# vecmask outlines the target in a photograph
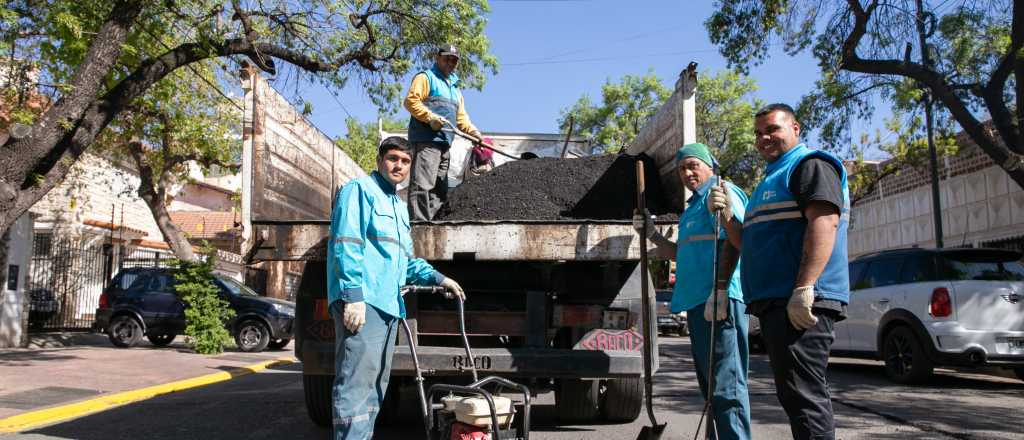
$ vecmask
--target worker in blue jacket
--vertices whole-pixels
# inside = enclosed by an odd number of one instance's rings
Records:
[[[329,309],[333,318],[336,335],[335,356],[335,379],[333,387],[333,416],[334,436],[336,440],[372,439],[374,424],[387,388],[396,336],[398,318],[406,316],[404,302],[400,294],[400,287],[407,284],[444,286],[450,293],[464,299],[465,293],[457,282],[441,274],[423,259],[414,258],[407,207],[396,193],[396,186],[407,178],[411,167],[412,157],[409,146],[403,137],[389,137],[378,148],[377,169],[368,176],[350,181],[340,190],[332,216],[328,249],[328,287]]]
[[[756,188],[746,207],[746,218],[742,223],[726,222],[726,229],[741,236],[742,286],[749,313],[759,317],[762,335],[774,377],[777,397],[788,416],[793,439],[835,439],[835,429],[827,373],[830,348],[834,340],[833,324],[845,318],[849,295],[847,232],[850,206],[846,171],[841,161],[829,153],[809,148],[799,140],[801,127],[791,107],[784,104],[772,104],[755,114],[755,146],[767,163],[764,179]],[[716,189],[711,196],[713,208],[727,212],[738,207]]]
[[[648,238],[657,245],[656,256],[676,259],[676,278],[670,309],[673,314],[685,312],[690,330],[691,349],[702,394],[711,403],[712,431],[717,433],[717,439],[751,439],[751,427],[747,379],[749,356],[747,337],[748,319],[742,295],[739,266],[739,235],[729,235],[724,228],[716,238],[714,225],[715,215],[708,207],[711,187],[724,188],[736,209],[729,214],[733,221],[742,222],[747,198],[741,189],[715,175],[718,164],[705,144],[696,143],[683,146],[676,153],[677,172],[681,181],[692,194],[679,220],[677,242],[672,242],[657,231],[650,216],[634,217],[634,227],[640,232],[646,217]],[[713,280],[714,246],[720,248],[717,282]],[[709,369],[713,355],[713,389],[708,397]],[[713,328],[715,333],[715,343],[712,351],[709,338]]]

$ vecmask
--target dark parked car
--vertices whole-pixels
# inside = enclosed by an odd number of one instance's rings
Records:
[[[58,312],[60,308],[60,304],[55,295],[51,290],[43,288],[38,288],[28,292],[30,300],[29,309],[29,328],[40,328]]]
[[[163,346],[172,342],[176,336],[184,331],[186,324],[184,311],[185,307],[174,292],[175,280],[170,270],[163,268],[132,268],[123,270],[116,275],[101,295],[93,328],[107,333],[112,343],[119,347],[129,347],[137,344],[144,334],[154,345]],[[215,279],[221,298],[229,302],[236,315],[227,325],[241,351],[258,352],[266,348],[281,349],[291,341],[294,316],[294,302],[259,296],[247,287],[234,280],[217,276]]]
[[[686,313],[674,314],[670,313],[670,307],[673,290],[656,290],[657,314],[658,329],[660,334],[676,334],[680,336],[687,336],[689,332],[687,325]]]

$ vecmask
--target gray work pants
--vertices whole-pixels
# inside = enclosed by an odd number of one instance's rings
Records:
[[[427,142],[419,142],[413,144],[414,157],[413,158],[408,197],[409,212],[412,221],[424,221],[433,219],[442,204],[446,201],[448,189],[447,177],[450,159],[449,146],[443,143]]]

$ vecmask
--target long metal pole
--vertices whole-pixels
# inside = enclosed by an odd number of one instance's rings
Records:
[[[931,171],[931,183],[933,220],[936,248],[944,247],[939,184],[937,154],[934,142],[933,133],[932,95],[930,91],[926,91],[924,98],[927,138]],[[916,0],[917,10],[917,27],[921,49],[922,62],[928,69],[932,66],[927,43],[927,38],[934,29],[934,21],[931,29],[927,29],[925,24],[926,14],[924,9],[923,0]]]

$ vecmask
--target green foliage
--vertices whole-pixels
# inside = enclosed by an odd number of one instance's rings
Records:
[[[348,117],[345,122],[347,129],[346,137],[334,139],[335,144],[359,165],[367,174],[377,169],[376,160],[377,150],[381,140],[377,122],[360,123],[356,118]],[[397,131],[404,130],[407,125],[407,121],[400,121],[386,116],[382,116],[383,131]]]
[[[790,56],[808,50],[817,59],[821,75],[813,90],[802,99],[797,111],[805,131],[817,131],[826,148],[852,157],[857,154],[851,131],[851,120],[871,120],[878,103],[887,103],[902,120],[899,136],[910,134],[907,130],[922,126],[912,121],[921,114],[923,93],[919,84],[906,73],[896,74],[858,73],[844,57],[844,45],[854,29],[855,15],[848,2],[824,2],[805,0],[718,0],[715,13],[704,23],[712,39],[733,68],[744,70],[767,61],[770,47],[781,44]],[[985,86],[999,62],[1007,53],[1011,43],[1010,32],[1013,10],[1022,5],[1004,0],[973,2],[924,2],[925,13],[935,15],[936,30],[929,38],[929,55],[942,87],[975,115],[1009,113],[1014,119],[1015,79],[1007,82],[1001,102],[985,101],[975,86]],[[856,56],[868,63],[878,60],[921,63],[922,55],[915,2],[856,2],[866,8],[875,4],[863,36],[856,48]],[[936,105],[935,125],[940,131],[952,132],[957,122],[947,107],[941,101]],[[1024,148],[1015,141],[1004,139],[1009,147],[1019,152]],[[920,146],[920,142],[900,144],[912,149]],[[916,137],[922,137],[924,132],[918,131]]]
[[[721,171],[727,178],[749,191],[760,178],[761,162],[754,148],[753,115],[762,104],[751,95],[758,89],[754,80],[733,71],[720,71],[711,76],[698,76],[696,103],[697,140],[709,145],[721,164]],[[607,82],[602,88],[602,103],[594,104],[586,94],[571,107],[562,111],[562,115],[558,122],[563,132],[568,131],[569,115],[574,117],[575,133],[590,136],[601,151],[616,152],[632,141],[648,120],[664,103],[671,94],[671,89],[660,82],[652,71],[642,77],[627,75],[618,83]]]
[[[672,90],[663,85],[653,72],[649,71],[645,76],[626,75],[617,84],[608,79],[602,87],[602,99],[600,104],[594,104],[588,95],[584,95],[571,107],[563,110],[558,122],[561,130],[567,133],[569,126],[569,118],[573,117],[574,132],[591,138],[597,149],[607,152],[618,152],[632,141],[646,122],[658,109],[671,94]]]
[[[215,252],[208,252],[206,258],[201,261],[176,261],[174,271],[175,283],[175,292],[186,305],[185,314],[187,325],[185,331],[188,344],[197,352],[203,354],[219,354],[231,343],[232,338],[225,326],[235,314],[228,302],[220,298],[218,289],[214,282],[213,269],[215,262]]]

